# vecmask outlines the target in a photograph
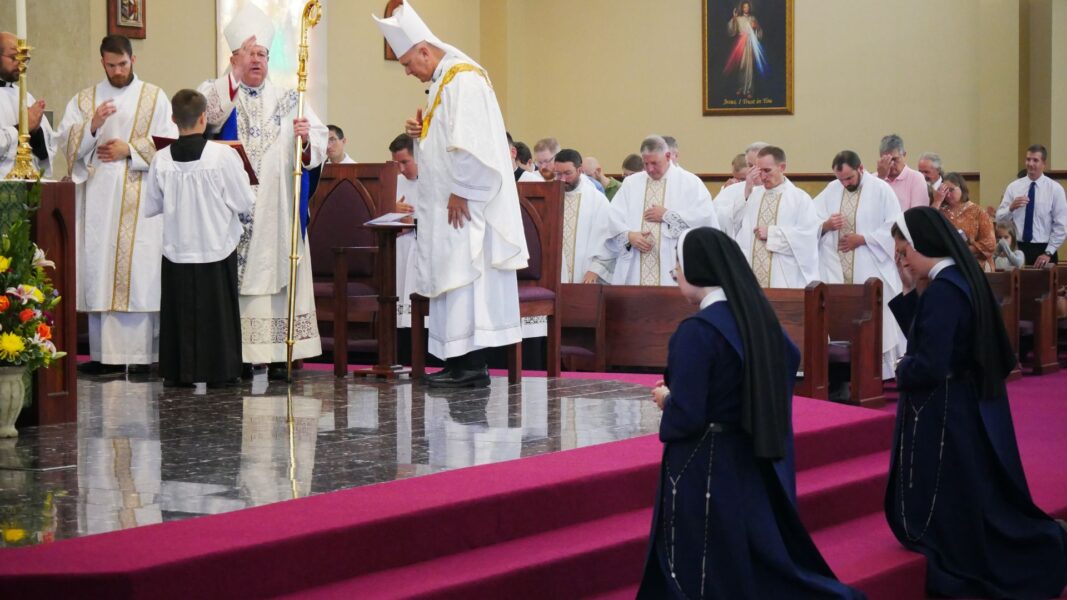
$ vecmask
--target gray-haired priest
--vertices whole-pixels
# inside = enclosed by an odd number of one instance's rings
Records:
[[[446,361],[446,368],[428,379],[431,385],[445,387],[479,387],[490,383],[482,349],[518,343],[522,336],[518,303],[517,270],[527,267],[528,255],[507,136],[497,100],[486,71],[465,54],[435,37],[409,4],[398,5],[391,17],[375,20],[407,73],[429,84],[427,109],[405,125],[408,134],[420,138],[416,144],[419,198],[416,208],[418,253],[416,290],[430,299],[429,352]]]
[[[268,76],[269,49],[274,35],[274,27],[268,16],[249,2],[226,27],[223,33],[232,52],[230,73],[222,78],[205,82],[197,89],[207,97],[208,130],[216,139],[241,141],[259,182],[254,188],[256,200],[251,213],[242,218],[244,232],[238,247],[238,263],[243,362],[254,364],[271,363],[270,375],[274,378],[284,378],[287,349],[289,255],[292,220],[294,148],[296,136],[302,139],[304,170],[320,165],[325,160],[328,129],[309,108],[304,119],[296,119],[298,92],[273,85]],[[301,257],[297,270],[293,360],[322,354],[314,301],[311,262],[305,234],[299,238],[298,253]]]

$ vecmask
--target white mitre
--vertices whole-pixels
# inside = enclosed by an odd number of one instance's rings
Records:
[[[273,23],[267,15],[249,0],[244,5],[231,20],[224,30],[224,35],[230,50],[234,52],[241,48],[242,44],[251,37],[255,36],[257,45],[270,49],[275,32]]]
[[[409,3],[405,1],[394,9],[393,13],[389,18],[381,19],[372,14],[375,21],[395,55],[399,58],[409,51],[412,47],[421,42],[427,42],[439,48],[445,49],[445,45],[435,36]]]

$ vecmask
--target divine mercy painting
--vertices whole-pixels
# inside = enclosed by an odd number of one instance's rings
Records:
[[[792,73],[792,41],[793,0],[703,0],[703,87],[704,93],[703,114],[708,115],[769,114],[793,114]]]

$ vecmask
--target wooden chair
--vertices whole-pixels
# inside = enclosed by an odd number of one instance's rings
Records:
[[[563,190],[561,181],[521,183],[517,186],[526,240],[530,256],[528,267],[517,273],[520,317],[547,316],[547,372],[549,377],[558,377],[560,373],[560,345],[561,332],[559,316],[562,256]],[[421,378],[425,373],[426,332],[424,325],[429,309],[429,299],[417,294],[411,294],[412,312],[412,377]],[[508,347],[508,375],[510,384],[521,381],[522,347],[520,342]]]
[[[848,364],[850,373],[849,404],[875,408],[885,404],[882,375],[883,306],[882,301],[882,280],[870,277],[864,284],[827,284],[826,289],[827,312],[834,317],[827,320],[830,339],[834,342],[829,349],[828,355],[831,363]]]
[[[802,374],[795,387],[795,394],[811,398],[827,399],[829,394],[828,371],[828,336],[827,297],[826,284],[819,282],[813,282],[803,289],[791,289],[769,288],[764,290],[782,326],[801,352],[801,362],[800,367]]]
[[[999,304],[1002,318],[1012,347],[1018,362],[1019,356],[1020,321],[1019,316],[1019,274],[1018,270],[985,273],[995,299]],[[1006,379],[1011,381],[1021,378],[1022,374],[1019,362]]]
[[[1053,268],[1038,269],[1024,268],[1018,270],[1020,279],[1020,317],[1024,336],[1028,328],[1027,321],[1032,328],[1033,354],[1032,367],[1034,374],[1048,374],[1057,372],[1059,368],[1057,353],[1057,325],[1055,315],[1055,299],[1057,287],[1057,270]]]
[[[564,368],[569,371],[586,371],[605,372],[607,363],[605,342],[606,332],[606,316],[604,296],[605,286],[592,284],[562,284],[561,289],[560,323],[562,331],[561,338],[561,359]]]
[[[382,286],[376,267],[377,241],[375,234],[362,226],[366,221],[392,210],[395,203],[397,177],[400,172],[395,162],[373,164],[332,164],[324,166],[315,195],[311,202],[308,232],[316,305],[324,349],[334,353],[335,375],[344,376],[347,372],[348,352],[377,352],[380,332],[376,331],[377,295]]]

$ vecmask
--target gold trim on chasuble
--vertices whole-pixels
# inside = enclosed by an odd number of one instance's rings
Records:
[[[569,283],[574,281],[575,272],[574,271],[577,228],[580,211],[581,199],[581,193],[567,193],[564,197],[564,225],[563,230],[564,240],[563,253],[565,264],[569,265],[568,271],[570,278]]]
[[[78,110],[82,118],[82,121],[72,134],[68,136],[67,144],[65,152],[65,156],[67,163],[68,176],[72,176],[78,148],[81,146],[84,136],[85,129],[91,123],[91,119],[95,104],[95,99],[96,85],[79,91],[77,102]]]
[[[458,63],[449,69],[445,74],[439,87],[432,104],[423,118],[423,125],[420,140],[425,139],[428,133],[431,121],[437,108],[440,104],[443,90],[445,86],[449,84],[455,76],[463,72],[467,72],[472,71],[476,72],[485,80],[487,85],[492,89],[492,86],[485,71],[469,63]]]
[[[862,188],[858,188],[854,193],[844,189],[839,212],[844,217],[845,223],[839,233],[839,240],[846,235],[856,232],[856,219],[861,196]],[[849,284],[853,283],[855,250],[845,252],[837,251],[842,269],[844,283]]]
[[[644,231],[647,226],[652,234],[652,249],[648,252],[640,253],[640,285],[661,286],[661,257],[660,246],[662,234],[662,223],[642,223],[640,230]],[[646,185],[642,221],[644,212],[653,206],[665,204],[666,179],[655,180],[648,178]]]
[[[761,240],[758,235],[754,235],[752,254],[753,270],[761,287],[769,288],[771,284],[772,253],[768,250],[766,240]],[[764,192],[760,205],[757,221],[757,228],[767,227],[776,224],[782,194],[775,190]]]
[[[132,258],[141,198],[141,185],[145,171],[131,171],[128,162],[125,167],[123,188],[114,264],[112,303],[111,312],[128,312],[131,283]],[[150,163],[155,151],[151,141],[148,137],[157,98],[160,91],[156,86],[144,82],[139,96],[132,129],[128,144]],[[150,103],[145,101],[150,96]]]

